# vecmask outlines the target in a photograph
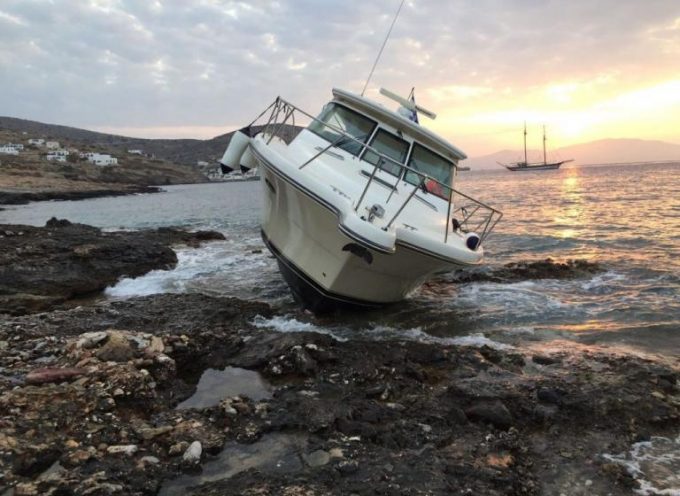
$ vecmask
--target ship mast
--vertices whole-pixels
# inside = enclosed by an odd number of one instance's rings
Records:
[[[527,133],[526,120],[524,123],[524,156],[525,160],[524,161],[525,165],[528,165],[527,154]]]
[[[544,124],[543,129],[543,149],[544,161],[544,165],[548,164],[547,163],[546,148],[546,129]]]

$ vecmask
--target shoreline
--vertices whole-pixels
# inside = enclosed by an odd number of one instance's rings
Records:
[[[0,464],[5,475],[0,486],[38,495],[56,489],[103,495],[113,488],[124,494],[198,495],[283,494],[385,494],[606,494],[632,495],[637,485],[624,466],[603,456],[629,452],[633,443],[657,436],[675,437],[680,404],[679,370],[640,357],[616,355],[585,347],[540,354],[527,352],[406,341],[361,339],[342,341],[314,332],[282,333],[269,326],[277,311],[263,303],[193,294],[163,294],[6,319],[0,326],[0,340],[8,344],[0,350],[3,421]],[[265,397],[250,398],[256,384],[241,380],[242,391],[219,395],[220,381],[195,397],[203,372],[224,370],[251,374],[268,388]],[[223,456],[245,457],[245,467],[231,466]],[[176,409],[186,399],[199,400],[199,407]],[[211,481],[215,469],[233,477]]]
[[[304,318],[301,311],[285,314],[268,303],[191,293],[169,294],[69,305],[72,298],[98,291],[121,278],[175,266],[174,244],[196,245],[224,238],[219,233],[163,228],[139,231],[105,232],[93,227],[51,218],[45,227],[1,225],[0,240],[8,249],[0,253],[0,422],[0,493],[26,494],[192,494],[201,495],[282,494],[331,495],[566,494],[573,495],[608,494],[633,495],[638,483],[617,459],[636,443],[662,436],[674,440],[680,415],[680,365],[573,343],[543,349],[493,348],[363,336],[342,340],[316,332],[284,332],[276,325],[281,319]],[[599,267],[588,263],[558,264],[545,262],[510,265],[494,274],[459,272],[450,277],[462,281],[591,273]],[[195,406],[176,408],[188,399]]]
[[[77,191],[45,191],[23,192],[0,190],[0,206],[5,205],[24,205],[32,202],[45,201],[72,201],[104,197],[110,197],[163,192],[162,187],[152,186],[132,186],[119,189],[109,189]]]

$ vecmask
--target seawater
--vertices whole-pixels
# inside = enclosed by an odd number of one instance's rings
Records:
[[[316,318],[298,311],[272,257],[261,242],[259,227],[261,184],[254,182],[169,186],[163,193],[76,201],[42,202],[0,210],[0,223],[43,225],[52,215],[110,230],[178,226],[222,231],[228,239],[198,248],[178,248],[178,266],[172,271],[156,271],[135,279],[125,279],[107,290],[106,297],[111,299],[166,292],[200,292],[266,301],[280,309],[279,318],[255,323],[282,331],[315,330],[348,340],[357,335],[371,335],[381,339],[395,337],[467,344],[522,347],[553,340],[572,340],[584,344],[624,347],[673,359],[680,357],[680,165],[572,168],[557,171],[513,173],[502,170],[462,173],[455,187],[500,209],[506,214],[485,246],[488,270],[519,261],[583,259],[602,265],[601,273],[572,279],[530,279],[505,283],[475,282],[464,284],[449,282],[446,277],[428,284],[403,304],[377,311]]]

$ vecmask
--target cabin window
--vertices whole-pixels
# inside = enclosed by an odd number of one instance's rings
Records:
[[[449,161],[418,144],[414,144],[413,151],[407,165],[412,169],[429,176],[446,185],[451,185],[451,173],[454,165]],[[427,191],[448,200],[449,190],[434,182],[426,180],[424,186]],[[411,184],[420,184],[421,176],[413,172],[408,171],[404,179]]]
[[[382,163],[380,163],[379,168],[395,176],[399,176],[401,172],[401,168],[399,164],[405,163],[409,148],[409,143],[395,135],[380,128],[369,145],[379,153],[395,161],[395,162],[384,159],[371,150],[366,150],[362,158],[375,166],[382,158]]]
[[[366,142],[372,133],[376,123],[370,119],[358,113],[343,106],[333,103],[329,103],[323,110],[317,119],[330,126],[323,125],[322,122],[314,121],[308,126],[308,129],[331,143],[337,143],[335,146],[344,150],[353,155],[358,156]],[[329,126],[340,129],[343,133],[356,139],[358,141],[353,140],[348,137],[343,138],[343,135]]]

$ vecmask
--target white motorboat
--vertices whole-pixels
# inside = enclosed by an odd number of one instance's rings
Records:
[[[432,113],[386,90],[380,92],[400,104],[400,111],[394,112],[367,98],[339,89],[333,89],[333,98],[316,118],[279,97],[253,124],[234,134],[221,162],[231,168],[259,166],[263,195],[261,229],[263,240],[278,261],[281,272],[297,300],[312,311],[321,312],[344,306],[372,307],[401,301],[436,274],[480,263],[484,253],[483,244],[503,213],[454,189],[457,163],[467,157],[462,151],[417,123],[417,112],[434,118]],[[301,119],[309,124],[300,129]],[[262,119],[263,125],[255,126]]]

